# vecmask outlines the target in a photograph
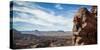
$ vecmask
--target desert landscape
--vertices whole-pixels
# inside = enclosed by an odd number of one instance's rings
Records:
[[[22,32],[21,31],[17,31],[17,30],[13,29],[11,31],[12,32],[13,36],[14,39],[13,39],[13,48],[22,49],[22,48],[42,48],[42,47],[59,47],[59,46],[71,46],[72,45],[72,32],[69,31],[69,32],[64,32],[64,31],[48,31],[48,32],[46,31],[41,32],[41,31],[27,31],[27,32],[24,31],[24,32],[23,31]],[[51,33],[51,35],[50,34],[48,35],[48,33]],[[52,35],[52,33],[54,34],[55,33],[55,35]],[[66,33],[66,35],[62,33]],[[45,32],[44,34],[43,32]],[[40,33],[39,35],[38,33]],[[35,34],[37,34],[36,36]],[[29,33],[31,33],[29,34]],[[36,33],[34,34],[34,33]],[[55,33],[56,32],[56,33]],[[33,34],[32,33],[33,33]],[[41,35],[42,34],[42,35]]]
[[[68,4],[52,3],[47,3],[33,2],[23,1],[25,2],[15,1],[13,2],[11,2],[10,7],[10,48],[17,49],[35,48],[37,48],[52,47],[69,46],[73,46],[88,45],[97,44],[97,6],[95,5],[80,5]]]

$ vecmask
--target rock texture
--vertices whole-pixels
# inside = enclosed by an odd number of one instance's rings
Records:
[[[75,15],[73,21],[74,25],[73,26],[73,36],[72,41],[73,39],[73,45],[83,45],[96,44],[97,42],[97,6],[92,6],[90,11],[88,11],[88,9],[84,7],[81,7]]]

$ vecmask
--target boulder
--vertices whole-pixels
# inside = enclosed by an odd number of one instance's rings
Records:
[[[72,41],[73,39],[73,45],[84,45],[93,44],[97,44],[97,6],[92,6],[91,9],[91,11],[88,11],[88,9],[84,7],[81,7],[75,15],[73,21],[73,25],[74,23],[73,28],[73,36]]]

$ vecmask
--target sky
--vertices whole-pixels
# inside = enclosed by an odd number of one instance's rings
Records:
[[[85,7],[89,9],[92,7],[88,5],[79,5],[67,4],[53,3],[43,3],[39,2],[25,1],[14,1],[10,8],[11,9],[10,12],[11,10],[10,15],[11,19],[14,19],[12,20],[13,24],[14,25],[12,25],[14,29],[21,31],[32,31],[36,30],[43,31],[60,31],[58,30],[67,31],[72,31],[73,23],[73,18],[75,14],[78,10],[80,7]]]

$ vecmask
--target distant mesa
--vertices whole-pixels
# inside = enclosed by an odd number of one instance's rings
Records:
[[[58,32],[65,32],[62,30],[58,30]]]
[[[39,32],[39,30],[34,30],[35,32]]]

